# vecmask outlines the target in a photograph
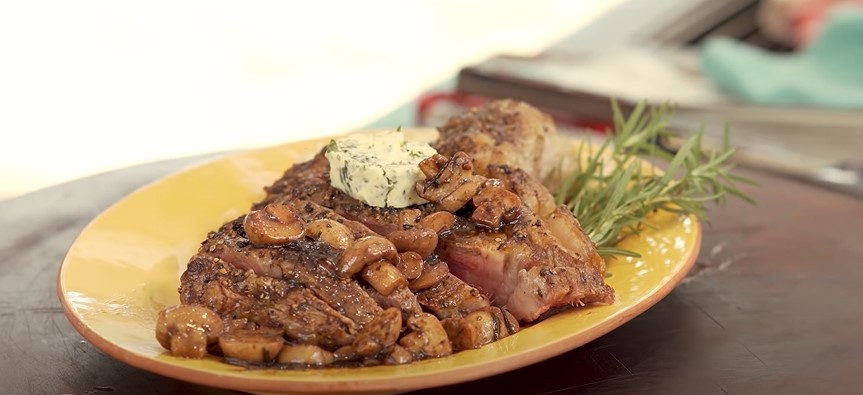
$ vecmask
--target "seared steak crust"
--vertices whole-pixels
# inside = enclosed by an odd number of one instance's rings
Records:
[[[181,278],[180,296],[183,304],[207,306],[226,320],[244,320],[250,328],[281,328],[287,339],[333,349],[351,343],[359,328],[357,323],[335,309],[302,286],[287,281],[266,276],[259,276],[252,271],[237,268],[216,257],[205,255],[197,255],[191,261]]]
[[[604,262],[569,210],[556,205],[550,193],[538,180],[552,170],[558,136],[549,117],[524,103],[506,100],[494,102],[453,118],[439,129],[441,138],[435,143],[438,165],[437,183],[424,190],[431,202],[403,209],[371,207],[330,186],[329,164],[322,150],[309,161],[292,166],[266,190],[266,198],[252,205],[252,212],[230,221],[208,235],[183,272],[179,291],[182,304],[206,306],[224,319],[226,328],[280,330],[288,343],[319,346],[337,360],[364,363],[405,363],[415,359],[446,355],[456,349],[475,348],[518,331],[518,322],[531,323],[549,313],[568,306],[614,302],[614,292],[604,281]],[[278,228],[290,225],[292,232],[280,233]],[[448,185],[440,178],[445,173],[452,177]],[[448,157],[461,160],[458,167]]]
[[[432,312],[437,316],[442,319],[454,317],[463,317],[475,311],[489,307],[491,302],[476,288],[466,283],[454,275],[448,274],[444,280],[434,287],[421,291],[417,295],[417,299],[420,305]]]
[[[298,201],[307,200],[331,209],[345,218],[361,222],[373,231],[380,234],[385,235],[400,228],[398,224],[399,215],[404,209],[389,207],[382,208],[369,206],[331,186],[329,172],[329,164],[322,149],[311,161],[298,164],[290,168],[277,180],[270,186],[264,188],[267,195],[263,200],[254,204],[251,209],[259,209],[274,201]],[[426,204],[414,207],[426,214],[433,212],[434,206]]]
[[[461,150],[471,156],[477,174],[485,175],[489,164],[507,164],[513,167],[522,169],[532,176],[539,178],[545,176],[557,165],[556,160],[560,143],[556,129],[550,116],[523,102],[512,100],[497,100],[452,117],[442,126],[438,128],[440,136],[434,146],[440,154],[450,157]]]
[[[342,252],[323,242],[301,240],[281,248],[256,247],[250,244],[243,230],[241,217],[225,224],[217,232],[211,232],[181,278],[181,302],[192,304],[202,304],[234,318],[246,318],[263,327],[295,327],[305,330],[312,327],[320,334],[319,345],[344,345],[361,325],[368,323],[383,310],[357,282],[338,278],[331,269]],[[297,324],[287,318],[304,319],[291,313],[303,310],[319,312],[314,322],[325,324],[337,324],[337,328]],[[301,303],[301,296],[312,296],[308,305],[290,307],[291,302]],[[330,316],[329,321],[319,319]]]

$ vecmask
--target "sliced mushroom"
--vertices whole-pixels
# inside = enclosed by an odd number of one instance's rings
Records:
[[[431,201],[438,201],[448,195],[469,176],[473,174],[473,167],[471,158],[465,152],[458,152],[448,158],[444,155],[436,154],[419,162],[419,169],[425,175],[425,179],[417,181],[416,188],[419,195],[425,199]]]
[[[439,241],[437,232],[428,228],[418,227],[413,228],[393,231],[387,235],[387,239],[391,241],[396,248],[398,252],[413,251],[419,253],[424,259],[433,253]]]
[[[219,345],[224,356],[244,361],[258,363],[268,363],[273,361],[279,356],[280,352],[284,345],[284,341],[282,337],[269,332],[261,332],[250,330],[238,330],[238,331],[222,333],[219,337]]]
[[[247,214],[243,222],[243,227],[250,242],[255,245],[260,246],[276,246],[285,245],[304,236],[305,229],[303,221],[297,216],[292,205],[285,203],[270,203],[262,209],[253,211]]]
[[[472,175],[452,191],[452,193],[437,202],[440,208],[449,212],[455,212],[464,207],[476,195],[482,184],[486,181],[485,177],[477,175]]]
[[[414,280],[409,283],[410,290],[416,292],[433,287],[442,281],[446,277],[449,272],[448,265],[443,261],[439,259],[433,259],[424,264],[422,274]]]
[[[349,361],[356,361],[359,357],[356,352],[355,348],[352,344],[340,347],[333,352],[334,360],[342,362]]]
[[[323,366],[331,364],[336,360],[333,353],[318,346],[307,344],[286,344],[281,350],[278,355],[277,362],[281,364],[299,364],[313,366]]]
[[[349,228],[343,224],[331,219],[320,219],[311,222],[306,227],[306,235],[324,242],[338,249],[346,250],[353,241],[353,237]]]
[[[473,174],[473,167],[471,158],[465,152],[457,152],[450,158],[437,154],[425,159],[418,164],[421,171],[426,177],[416,183],[415,189],[420,197],[433,202],[438,202],[450,195],[460,186],[466,182]]]
[[[362,276],[376,291],[385,296],[390,295],[396,288],[408,285],[408,280],[397,267],[385,260],[381,260],[366,266],[362,271]]]
[[[338,274],[343,278],[349,278],[360,271],[368,264],[385,259],[394,262],[397,258],[397,251],[394,245],[390,241],[383,237],[377,236],[367,236],[356,240],[342,255],[339,260],[337,267]]]
[[[457,350],[472,349],[478,348],[508,335],[508,331],[495,313],[489,309],[472,312],[463,318],[451,318],[442,323],[447,331],[453,344],[453,348]]]
[[[398,339],[402,324],[402,320],[401,311],[396,308],[388,308],[363,327],[358,334],[353,344],[354,352],[360,356],[371,356],[380,353],[395,344]]]
[[[401,346],[397,344],[395,344],[385,359],[385,363],[391,365],[405,364],[413,361],[413,356],[408,350]]]
[[[404,209],[399,212],[398,219],[398,223],[402,229],[406,229],[411,227],[416,226],[422,216],[422,212],[417,209]]]
[[[455,218],[453,214],[447,211],[438,211],[424,217],[419,221],[418,226],[432,230],[439,235],[449,231],[454,226]]]
[[[489,179],[472,199],[475,209],[471,216],[472,221],[478,224],[489,228],[496,229],[501,225],[502,221],[511,222],[517,219],[521,212],[522,202],[518,195],[500,186],[501,182],[495,179]]]
[[[407,280],[413,280],[421,275],[424,267],[423,258],[416,252],[412,251],[408,251],[399,254],[398,262],[396,266],[401,272]]]
[[[499,318],[506,328],[509,336],[516,333],[520,330],[520,326],[518,321],[513,314],[504,308],[497,308],[496,314],[499,313]]]
[[[156,337],[160,344],[175,356],[191,358],[201,358],[206,355],[208,345],[218,342],[218,337],[224,327],[221,318],[212,310],[203,306],[181,305],[175,305],[161,310],[158,315],[156,327]]]
[[[399,340],[399,344],[412,354],[415,359],[420,359],[432,357],[442,357],[452,354],[452,345],[440,321],[434,316],[428,313],[421,313],[410,317],[407,321],[407,326],[410,331]]]

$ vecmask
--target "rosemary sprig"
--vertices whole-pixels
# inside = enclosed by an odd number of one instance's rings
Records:
[[[590,238],[597,244],[602,256],[639,256],[634,252],[615,247],[626,235],[639,232],[646,224],[651,213],[660,210],[693,215],[706,220],[705,203],[724,204],[728,196],[733,196],[754,204],[753,200],[738,188],[738,183],[752,183],[752,181],[732,173],[733,164],[729,161],[735,150],[731,147],[726,128],[722,147],[714,150],[705,149],[702,143],[704,128],[687,137],[675,154],[662,149],[658,143],[666,138],[684,138],[667,126],[672,111],[667,103],[651,109],[641,101],[625,119],[616,102],[612,102],[614,130],[599,146],[592,146],[588,140],[579,145],[571,174],[563,179],[555,194],[558,204],[566,204],[573,212]]]

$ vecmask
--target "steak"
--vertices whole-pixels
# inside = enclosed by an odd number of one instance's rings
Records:
[[[331,209],[345,218],[359,221],[376,233],[384,235],[399,229],[398,223],[400,214],[404,209],[389,207],[384,208],[369,206],[337,189],[331,185],[329,171],[330,167],[322,149],[311,160],[295,165],[284,172],[282,176],[271,185],[264,188],[266,195],[261,201],[253,204],[252,209],[260,209],[272,202],[280,200],[286,201],[307,200]],[[424,213],[431,213],[434,208],[430,205],[415,206]]]
[[[438,299],[423,298],[423,304],[408,286],[401,286],[386,295],[358,279],[339,277],[336,266],[345,251],[323,241],[304,237],[279,246],[257,246],[249,240],[244,221],[248,214],[225,223],[218,230],[209,233],[181,276],[180,297],[182,304],[206,306],[233,326],[252,330],[279,329],[288,341],[318,346],[331,351],[353,346],[361,334],[366,333],[364,340],[368,339],[367,328],[389,308],[402,313],[402,321],[407,322],[430,307],[433,312]],[[462,317],[476,310],[490,306],[489,301],[478,290],[447,273],[447,279],[431,283],[421,291],[425,295],[431,295],[437,290],[452,290],[462,296],[446,301],[441,295],[439,312],[446,310],[445,317]],[[353,238],[360,239],[377,235],[363,224],[344,218],[332,210],[307,200],[286,201],[284,196],[271,204],[289,205],[301,221],[308,224],[318,221],[334,221],[344,225]],[[383,358],[388,356],[375,354],[361,356],[365,358]],[[459,345],[463,347],[478,347],[482,344]],[[389,347],[378,352],[393,351],[397,348]],[[454,309],[452,300],[460,301]],[[445,286],[434,285],[445,282]]]
[[[451,119],[439,129],[439,139],[433,144],[444,159],[435,168],[442,171],[449,165],[453,179],[448,188],[426,189],[418,192],[433,202],[410,208],[420,210],[421,216],[443,209],[450,211],[477,210],[469,203],[487,179],[500,180],[504,189],[520,197],[522,218],[517,222],[495,230],[478,227],[461,215],[459,231],[443,234],[436,252],[446,261],[457,278],[477,288],[497,305],[508,308],[521,322],[533,322],[546,312],[563,306],[613,302],[614,292],[604,281],[605,262],[570,211],[556,204],[550,192],[538,181],[553,169],[560,139],[550,118],[533,107],[518,101],[503,100],[492,102]],[[400,213],[406,209],[370,207],[332,187],[329,181],[329,164],[321,151],[311,160],[288,169],[274,184],[266,188],[267,195],[255,208],[280,199],[307,199],[365,225],[371,230],[384,235],[401,228]],[[441,175],[428,173],[428,179],[438,179]],[[465,161],[470,161],[470,170],[465,170]]]
[[[472,158],[474,167],[479,175],[487,175],[488,164],[506,164],[512,167],[521,169],[537,179],[542,179],[558,165],[559,149],[568,143],[562,141],[550,116],[523,102],[514,100],[496,100],[452,117],[442,126],[438,128],[440,136],[434,146],[440,154],[449,157],[460,151],[466,153]]]
[[[294,323],[285,320],[304,316],[293,314],[298,308],[309,309],[322,318],[329,316],[328,320],[316,319],[320,324],[338,324],[335,330],[312,325],[322,338],[317,343],[329,346],[345,344],[360,326],[369,322],[383,310],[356,281],[344,281],[333,274],[331,269],[341,252],[322,242],[301,240],[282,248],[259,248],[250,244],[242,228],[242,217],[227,223],[206,239],[181,278],[180,294],[182,303],[206,305],[221,315],[247,319],[263,327],[291,327]],[[308,305],[302,305],[300,296],[312,296]],[[288,306],[295,301],[299,304],[297,308]],[[300,325],[300,329],[309,330],[310,326]],[[282,319],[274,319],[273,314],[277,315]]]
[[[329,360],[356,363],[403,363],[481,346],[519,331],[519,323],[532,323],[559,309],[594,303],[613,303],[615,293],[604,281],[605,262],[568,208],[556,205],[550,192],[538,181],[552,170],[558,138],[550,117],[523,103],[508,100],[493,102],[452,119],[439,129],[440,137],[434,144],[439,153],[422,161],[419,167],[426,177],[416,184],[417,193],[429,203],[403,208],[374,208],[330,186],[329,163],[321,150],[310,160],[293,166],[265,190],[265,198],[251,205],[251,211],[209,233],[181,276],[180,297],[182,304],[206,306],[224,320],[226,328],[281,333],[287,343],[319,347],[315,358],[330,352]]]
[[[181,278],[180,295],[181,303],[191,305],[202,305],[211,309],[224,319],[232,322],[241,321],[243,327],[252,329],[265,328],[281,328],[286,339],[332,349],[352,343],[360,325],[354,320],[335,309],[306,288],[281,279],[258,275],[252,271],[238,268],[216,257],[205,254],[199,254],[192,258]]]

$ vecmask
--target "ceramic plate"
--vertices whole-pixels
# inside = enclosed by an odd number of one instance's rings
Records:
[[[614,305],[581,308],[561,313],[481,349],[459,352],[449,357],[416,362],[408,365],[297,371],[273,370],[249,370],[223,363],[212,357],[196,360],[172,357],[161,348],[154,336],[156,314],[163,307],[179,303],[177,288],[186,263],[209,231],[247,211],[251,203],[263,197],[262,187],[269,184],[293,163],[308,159],[326,143],[327,138],[235,154],[184,170],[143,187],[115,204],[97,217],[83,230],[70,248],[59,271],[58,292],[68,318],[85,339],[119,361],[162,375],[211,386],[250,392],[289,393],[333,393],[358,392],[395,393],[462,382],[489,376],[538,362],[576,348],[616,328],[644,311],[669,293],[692,266],[700,248],[701,226],[695,218],[661,214],[652,219],[653,228],[639,237],[626,240],[624,247],[640,252],[643,258],[613,260],[608,263],[608,283],[616,289],[617,299]],[[428,139],[434,138],[434,130],[410,130],[414,137]]]

